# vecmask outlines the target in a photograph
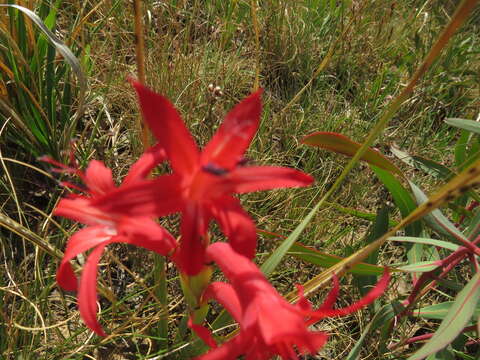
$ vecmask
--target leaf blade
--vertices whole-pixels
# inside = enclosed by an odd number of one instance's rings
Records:
[[[318,147],[329,150],[351,157],[353,157],[361,146],[362,145],[341,134],[330,132],[316,132],[305,137],[302,141],[305,144]],[[378,151],[372,148],[368,148],[365,153],[360,159],[368,163],[376,166],[388,171],[399,175],[403,177],[403,174],[401,170],[383,155]]]
[[[477,273],[467,284],[461,292],[457,296],[454,303],[451,307],[448,313],[431,339],[421,348],[406,360],[420,360],[444,348],[455,339],[469,321],[474,313],[480,297],[480,273]]]

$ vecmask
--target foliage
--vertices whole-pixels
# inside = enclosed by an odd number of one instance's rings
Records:
[[[0,40],[1,44],[0,60],[2,75],[0,86],[3,96],[0,103],[6,131],[5,138],[19,147],[17,153],[24,152],[26,157],[30,153],[37,156],[48,154],[58,159],[65,158],[64,154],[77,129],[77,121],[83,114],[86,88],[86,78],[79,61],[66,45],[51,31],[56,25],[58,1],[56,4],[41,1],[37,10],[40,16],[26,8],[14,5],[3,5],[0,10],[5,13],[2,17]],[[73,84],[71,78],[72,73],[76,76],[78,85]],[[78,47],[75,52],[79,54],[82,50]]]
[[[420,341],[429,340],[420,350],[407,359],[422,359],[441,351],[443,356],[464,353],[466,357],[469,351],[464,349],[468,343],[467,334],[475,330],[475,326],[466,326],[475,321],[479,297],[478,289],[480,285],[478,259],[480,250],[476,245],[480,240],[480,219],[476,210],[479,204],[477,195],[467,185],[459,191],[461,205],[453,208],[452,216],[457,222],[453,223],[439,210],[435,210],[425,218],[425,223],[418,223],[416,228],[406,229],[406,236],[389,237],[390,241],[404,242],[405,246],[406,261],[408,265],[395,267],[412,274],[411,294],[402,303],[403,308],[395,317],[396,326],[401,327],[409,317],[424,317],[431,318],[433,309],[445,308],[444,312],[437,312],[435,318],[443,321],[433,333],[409,337],[406,333],[400,342],[387,346],[391,350]],[[446,119],[447,124],[459,127],[464,133],[471,131],[471,136],[463,136],[461,147],[456,158],[455,170],[440,172],[441,164],[415,157],[399,150],[395,149],[395,154],[412,166],[416,166],[428,174],[444,175],[444,181],[459,171],[466,169],[473,170],[472,164],[465,164],[465,159],[478,159],[478,147],[468,145],[478,143],[476,122],[462,119]],[[429,202],[428,198],[414,183],[410,182],[411,195],[393,175],[397,168],[390,167],[391,174],[374,166],[378,165],[387,168],[388,161],[370,149],[369,157],[361,159],[368,162],[377,176],[391,194],[402,216],[406,218],[415,208],[412,204],[412,198],[416,199],[418,205]],[[331,141],[333,135],[321,136],[317,133],[307,137],[309,145],[324,147],[339,153],[353,156],[360,146],[347,138],[334,135],[342,141]],[[472,278],[465,284],[455,282],[449,283],[442,280],[452,277],[452,272],[456,273],[456,266],[463,263],[471,273],[466,279]],[[458,296],[449,295],[448,299],[455,297],[454,301],[448,301],[425,306],[426,302],[431,301],[431,291],[443,292],[451,290]],[[359,355],[357,347],[349,355],[353,358]],[[442,236],[444,241],[437,240],[428,236]],[[390,332],[395,330],[390,321]],[[453,201],[454,194],[446,201]],[[454,345],[445,350],[457,338]],[[473,186],[477,184],[476,179]]]
[[[324,319],[317,330],[333,334],[318,358],[346,357],[350,359],[369,358],[475,358],[478,348],[475,324],[478,316],[478,263],[479,194],[475,187],[480,146],[477,121],[460,118],[476,118],[476,63],[478,43],[478,9],[454,38],[409,95],[405,90],[406,80],[425,58],[455,10],[451,3],[437,4],[421,1],[334,2],[327,0],[297,2],[270,0],[257,7],[257,1],[196,1],[145,2],[147,82],[173,102],[201,146],[214,134],[223,114],[250,91],[257,75],[264,90],[264,119],[246,157],[253,161],[297,168],[317,178],[315,187],[242,196],[242,204],[255,219],[259,232],[258,263],[276,289],[291,303],[300,298],[291,285],[301,282],[315,309],[323,302],[321,288],[331,284],[331,274],[353,273],[340,279],[342,286],[356,291],[342,291],[340,308],[366,294],[388,263],[395,281],[383,300],[370,304],[368,310],[340,319]],[[125,84],[125,76],[134,69],[133,9],[120,1],[70,2],[57,0],[24,4],[37,13],[46,26],[67,44],[89,77],[90,89],[82,118],[82,86],[76,73],[42,30],[18,10],[2,8],[0,83],[2,110],[6,120],[2,131],[0,236],[3,260],[0,278],[0,355],[9,358],[71,359],[116,357],[137,359],[184,358],[207,349],[190,331],[183,304],[184,288],[206,280],[180,278],[173,265],[129,245],[110,245],[99,264],[99,302],[102,322],[113,332],[103,340],[87,331],[76,312],[76,297],[57,288],[54,277],[67,240],[79,226],[51,216],[59,194],[52,180],[66,176],[40,170],[31,157],[47,154],[63,162],[72,161],[83,168],[90,159],[102,159],[112,169],[115,184],[127,173],[140,138],[134,125],[137,112],[133,93]],[[213,304],[206,319],[217,341],[234,335],[232,318]],[[348,164],[340,179],[350,171],[348,181],[336,181],[345,166],[344,157],[298,143],[307,134],[305,142],[365,161],[357,167]],[[178,217],[162,218],[162,225],[171,232],[178,228]],[[80,255],[74,263],[75,269],[92,264]],[[390,104],[403,92],[408,95],[394,109]],[[441,183],[448,184],[429,197],[426,193]],[[153,173],[169,171],[169,165],[162,165]],[[221,232],[214,226],[210,234],[216,238]],[[75,138],[74,152],[66,151]],[[383,126],[372,130],[379,119]],[[195,314],[202,319],[204,309]]]

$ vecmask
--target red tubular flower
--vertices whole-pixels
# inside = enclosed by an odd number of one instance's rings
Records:
[[[162,216],[177,212],[182,212],[181,228],[181,244],[174,258],[181,271],[189,275],[196,275],[204,265],[204,254],[209,242],[207,232],[210,221],[215,219],[233,247],[238,252],[250,258],[254,258],[256,247],[256,230],[255,225],[233,194],[278,188],[308,186],[313,180],[310,176],[294,169],[262,166],[244,167],[242,159],[259,126],[261,107],[261,90],[251,95],[233,108],[227,115],[223,123],[201,153],[173,105],[165,98],[135,81],[130,81],[137,91],[143,116],[160,144],[165,150],[173,170],[172,174],[141,182],[136,185],[117,190],[99,199],[95,204],[106,211],[117,209],[134,214]]]
[[[162,255],[166,255],[172,252],[176,246],[176,241],[167,231],[148,216],[127,216],[118,211],[106,212],[95,205],[95,199],[116,189],[111,172],[102,162],[95,160],[91,161],[85,173],[76,168],[70,168],[58,163],[51,159],[46,158],[42,159],[59,167],[59,171],[77,174],[88,188],[84,191],[87,195],[76,195],[61,200],[55,210],[54,214],[72,219],[89,225],[76,232],[68,241],[65,253],[57,272],[57,281],[61,287],[68,291],[76,291],[78,282],[70,263],[77,255],[94,247],[84,267],[79,287],[78,301],[80,314],[87,326],[100,336],[106,336],[96,318],[97,307],[96,302],[96,280],[98,263],[105,246],[111,243],[120,242],[132,244],[146,248]],[[165,158],[165,153],[157,146],[149,150],[133,165],[120,188],[131,186],[147,176],[153,167]]]
[[[388,284],[390,273],[386,272],[376,286],[362,299],[349,307],[341,309],[333,309],[339,290],[338,280],[334,277],[334,286],[324,303],[318,310],[312,310],[311,305],[303,295],[300,287],[300,301],[293,305],[289,303],[280,296],[267,280],[258,268],[247,258],[235,252],[230,245],[223,243],[216,243],[209,246],[206,251],[207,259],[215,261],[231,283],[213,282],[206,290],[203,296],[204,301],[214,299],[224,306],[239,324],[240,330],[238,334],[230,340],[218,347],[211,345],[214,341],[206,328],[199,329],[199,324],[192,328],[213,349],[196,360],[233,360],[244,354],[246,360],[256,360],[269,359],[277,354],[284,359],[297,359],[297,352],[301,354],[316,354],[325,343],[328,335],[317,331],[309,331],[308,326],[325,317],[342,316],[351,313],[372,302],[383,293]]]

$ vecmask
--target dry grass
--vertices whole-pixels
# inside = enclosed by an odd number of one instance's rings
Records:
[[[314,131],[336,131],[361,141],[377,119],[388,100],[397,93],[430,46],[454,7],[449,1],[441,6],[427,1],[375,1],[338,6],[328,1],[266,1],[258,9],[260,52],[258,64],[249,1],[193,1],[145,2],[147,83],[174,102],[201,146],[207,142],[228,110],[252,90],[258,65],[261,87],[265,87],[264,108],[261,129],[247,155],[256,163],[295,167],[316,176],[316,185],[307,189],[260,193],[242,197],[242,201],[261,229],[288,235],[340,173],[346,162],[345,158],[298,144],[301,137]],[[153,291],[152,256],[141,250],[120,246],[112,247],[104,257],[100,273],[106,288],[112,289],[112,299],[101,299],[102,317],[112,335],[105,339],[92,336],[79,319],[74,296],[61,292],[56,286],[54,276],[58,261],[18,234],[0,227],[1,244],[0,267],[0,356],[7,359],[152,359],[165,354],[152,328],[164,313]],[[68,42],[72,18],[84,19],[75,41],[85,48],[90,45],[89,60],[92,64],[87,110],[76,135],[79,160],[103,159],[120,179],[141,150],[140,136],[135,125],[138,110],[133,91],[125,81],[126,75],[135,73],[132,7],[124,2],[106,0],[98,2],[62,2],[56,27]],[[448,163],[456,133],[443,126],[442,121],[447,116],[475,118],[477,109],[478,23],[473,20],[461,32],[425,80],[387,128],[379,145],[396,143],[411,152]],[[49,216],[61,193],[53,181],[23,165],[5,162],[0,180],[0,204],[2,212],[59,250],[63,250],[67,236],[77,229],[75,224]],[[360,246],[371,222],[329,208],[321,210],[302,236],[302,243],[344,257]],[[338,205],[373,213],[385,202],[385,194],[366,167],[357,167],[334,200]],[[317,326],[332,334],[331,341],[316,359],[344,358],[372,316],[365,311],[347,318],[325,321]],[[271,280],[282,293],[290,292],[294,283],[305,281],[321,269],[289,257]],[[182,314],[181,295],[174,269],[169,267],[169,327],[172,336]],[[313,75],[332,44],[339,36],[339,42],[327,67],[312,79]],[[360,296],[347,278],[341,304],[349,304]],[[259,262],[276,247],[271,240],[260,239]],[[362,354],[362,359],[376,359],[376,348],[373,341]],[[311,80],[311,84],[292,106],[283,111],[284,107]],[[209,84],[220,87],[223,95],[217,96],[209,90]],[[398,255],[393,248],[380,256],[387,259]],[[186,353],[176,352],[164,358],[182,358]],[[2,150],[15,157],[15,147]],[[184,343],[178,340],[168,351]],[[166,225],[175,228],[176,218]]]

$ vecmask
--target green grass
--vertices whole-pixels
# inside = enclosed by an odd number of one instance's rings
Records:
[[[286,1],[267,0],[257,9],[260,49],[256,48],[250,1],[177,1],[163,2],[145,1],[147,83],[173,101],[201,146],[206,143],[228,110],[251,91],[259,63],[260,84],[265,90],[261,128],[248,153],[253,163],[295,167],[313,175],[317,184],[307,189],[258,193],[241,197],[260,228],[287,236],[334,182],[348,161],[344,157],[299,144],[302,137],[315,131],[336,131],[361,142],[376,122],[390,99],[398,93],[422,60],[455,9],[453,2],[401,1],[338,2],[327,0]],[[64,293],[55,285],[56,260],[28,238],[28,230],[62,252],[68,235],[77,229],[76,225],[49,215],[62,192],[48,177],[22,164],[12,163],[11,158],[43,168],[34,158],[45,153],[64,159],[71,139],[75,138],[78,158],[84,164],[90,159],[103,159],[118,178],[124,175],[142,147],[135,123],[138,112],[134,92],[124,79],[135,72],[135,57],[132,8],[121,1],[84,2],[83,6],[60,0],[39,2],[37,13],[61,34],[62,40],[72,48],[89,77],[85,114],[73,128],[70,121],[78,108],[79,89],[71,71],[33,25],[34,43],[28,42],[27,21],[16,12],[1,8],[0,59],[13,74],[12,79],[2,66],[0,88],[9,92],[1,98],[18,116],[18,120],[2,110],[2,124],[8,121],[1,133],[0,212],[17,223],[17,234],[10,228],[0,227],[1,250],[0,263],[0,356],[9,359],[107,359],[147,359],[166,352],[150,332],[163,310],[151,292],[154,280],[152,256],[141,250],[117,246],[103,258],[102,277],[105,287],[113,289],[114,303],[101,299],[102,317],[117,336],[105,339],[91,337],[78,316],[73,295]],[[459,132],[442,123],[445,117],[477,118],[478,81],[479,15],[478,8],[390,123],[376,145],[383,149],[394,143],[406,151],[446,164],[453,164],[453,148]],[[371,223],[328,207],[320,210],[302,235],[301,242],[328,253],[346,257],[361,245]],[[357,166],[331,201],[339,205],[375,214],[385,201],[385,191],[366,166]],[[333,320],[320,324],[332,333],[332,339],[317,359],[343,358],[369,322],[368,311],[340,320]],[[282,294],[291,291],[295,282],[304,282],[322,270],[289,257],[272,278]],[[183,310],[175,270],[168,268],[169,331],[173,336]],[[260,263],[277,245],[272,240],[260,239]],[[358,297],[347,279],[342,305],[348,304]],[[428,189],[435,181],[407,169],[413,180],[423,182]],[[326,67],[315,76],[315,72],[336,40],[333,53]],[[360,358],[377,358],[374,338]],[[310,80],[310,85],[292,106],[284,108]],[[39,105],[35,106],[19,84],[31,89]],[[209,84],[221,87],[223,95],[216,98],[208,88]],[[379,255],[383,260],[400,254],[389,248]],[[400,359],[410,352],[406,350],[390,355]],[[399,220],[399,213],[393,210],[390,217]],[[73,41],[69,38],[78,26],[78,33]],[[180,357],[175,352],[165,358]]]

